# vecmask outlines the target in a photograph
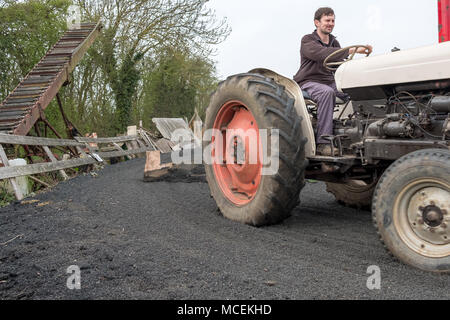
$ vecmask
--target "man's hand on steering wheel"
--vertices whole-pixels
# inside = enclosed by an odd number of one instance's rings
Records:
[[[365,54],[368,56],[372,53],[373,47],[369,45],[355,45],[337,50],[324,59],[323,66],[328,70],[334,72],[343,64],[348,61],[352,60],[357,53],[361,54]],[[339,55],[348,50],[349,54],[349,58],[348,56],[347,59],[341,61],[337,61],[333,62],[333,60],[337,56]]]
[[[373,51],[373,47],[369,45],[364,46],[366,47],[353,47],[349,49],[349,53],[350,55],[355,53],[355,52],[359,54],[363,54],[370,55]]]

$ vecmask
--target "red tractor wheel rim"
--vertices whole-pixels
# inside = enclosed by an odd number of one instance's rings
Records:
[[[215,133],[212,140],[212,148],[213,170],[218,184],[225,197],[236,205],[243,206],[251,202],[256,195],[261,181],[262,173],[261,150],[262,152],[259,130],[257,123],[253,115],[249,110],[242,102],[234,100],[224,104],[219,111],[214,124]]]

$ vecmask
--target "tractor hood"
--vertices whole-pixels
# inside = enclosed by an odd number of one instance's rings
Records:
[[[435,80],[450,79],[450,42],[446,42],[435,45],[401,51],[370,57],[353,60],[343,64],[336,72],[335,76],[338,89],[342,92],[353,91],[345,89],[362,88],[370,88],[389,85],[403,84]]]

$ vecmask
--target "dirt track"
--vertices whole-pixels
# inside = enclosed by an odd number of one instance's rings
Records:
[[[230,222],[218,214],[214,201],[210,197],[207,184],[200,182],[190,183],[174,182],[143,183],[144,160],[135,160],[105,168],[97,177],[83,176],[61,184],[50,192],[37,196],[38,203],[25,205],[16,203],[0,211],[0,299],[329,299],[450,299],[450,276],[429,274],[401,264],[388,255],[377,238],[369,213],[343,207],[337,204],[321,183],[308,184],[302,193],[302,205],[293,211],[293,216],[280,225],[258,229]],[[376,264],[381,268],[382,290],[369,291],[366,286],[367,268]],[[66,288],[67,268],[77,264],[81,269],[81,290],[70,290]]]

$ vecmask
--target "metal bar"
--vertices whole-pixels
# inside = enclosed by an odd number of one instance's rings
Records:
[[[17,121],[15,122],[11,122],[1,123],[0,121],[0,128],[12,128],[16,126],[16,125],[20,123],[21,122]]]
[[[5,117],[10,116],[14,118],[16,117],[20,117],[24,116],[25,113],[26,115],[27,110],[5,110],[7,111],[2,111],[0,114]]]
[[[20,120],[26,117],[23,115],[18,116],[18,115],[13,116],[11,115],[6,115],[4,116],[0,116],[0,122],[5,121],[9,121]]]
[[[34,125],[35,130],[38,137],[42,137],[42,136],[39,126],[39,122],[36,122]]]
[[[383,139],[374,139],[370,138],[364,140],[365,157],[371,160],[373,159],[382,160],[395,160],[405,155],[418,150],[427,149],[450,149],[450,142],[446,141],[424,140],[405,140]]]
[[[35,103],[22,103],[10,102],[10,103],[5,105],[5,109],[6,108],[10,109],[8,108],[21,107],[29,107],[33,105]],[[3,107],[2,110],[4,110]]]
[[[39,98],[40,94],[44,91],[19,91],[21,92],[17,92],[11,95],[11,98],[16,97],[22,97],[27,98],[25,97],[32,98]]]
[[[37,98],[27,97],[19,97],[15,96],[17,97],[11,97],[9,101],[13,102],[14,104],[19,103],[27,103],[31,105],[37,100]]]
[[[46,126],[50,128],[56,136],[60,139],[62,139],[61,135],[60,135],[54,127],[49,123],[47,119],[42,116],[44,116],[42,111],[41,115],[41,119],[46,125]]]
[[[47,89],[44,87],[38,87],[40,86],[33,87],[29,86],[25,87],[26,86],[18,88],[17,89],[13,91],[13,93],[27,91],[38,91],[40,93],[44,92]]]
[[[438,2],[438,6],[439,28],[439,41],[440,43],[445,42],[450,40],[450,0],[439,0]]]
[[[59,93],[57,93],[56,96],[57,102],[66,127],[69,138],[73,139],[72,131],[70,128],[70,126],[74,127],[68,119],[64,111],[61,99],[59,95]]]

